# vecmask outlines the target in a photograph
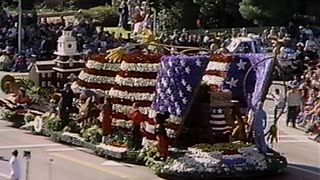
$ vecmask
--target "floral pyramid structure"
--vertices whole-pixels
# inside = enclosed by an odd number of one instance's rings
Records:
[[[109,97],[111,102],[113,106],[113,118],[112,122],[114,126],[119,127],[125,128],[131,127],[131,123],[128,120],[127,114],[132,108],[133,103],[137,103],[141,112],[146,115],[148,115],[155,91],[157,72],[158,72],[160,59],[163,56],[160,54],[147,54],[141,51],[134,51],[124,56],[120,68],[115,78],[115,85],[111,89],[109,93]]]
[[[77,81],[72,84],[72,89],[76,92],[80,92],[87,89],[93,90],[95,92],[103,96],[108,93],[111,88],[114,84],[116,75],[120,68],[121,62],[115,63],[105,59],[106,55],[107,54],[97,54],[99,55],[95,55],[91,56],[89,60],[87,61],[86,66],[81,72],[78,77]]]

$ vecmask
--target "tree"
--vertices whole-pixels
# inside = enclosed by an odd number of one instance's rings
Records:
[[[24,0],[23,2],[23,0],[21,1],[22,3],[22,9],[25,10],[30,10],[34,9],[34,6],[35,0],[27,0],[29,1]]]
[[[244,18],[248,20],[253,21],[254,24],[261,25],[265,24],[266,20],[270,18],[270,14],[266,11],[262,9],[262,8],[257,0],[242,0],[239,5],[240,5],[239,10],[241,14]]]
[[[260,25],[281,25],[286,24],[297,11],[299,11],[302,4],[302,1],[298,0],[241,0],[243,1],[238,4],[240,5],[239,10],[242,16],[246,19],[254,22],[255,24]]]
[[[106,3],[110,4],[108,3],[112,3],[108,0],[71,0],[75,2],[74,3],[75,7],[79,8],[86,9],[98,6],[105,5]]]
[[[195,4],[199,5],[200,7],[200,13],[202,17],[202,20],[207,23],[206,24],[207,28],[214,27],[229,27],[236,26],[236,22],[242,22],[242,21],[241,17],[239,20],[239,2],[242,0],[193,0]]]
[[[150,0],[149,2],[153,4],[152,6],[157,10],[158,14],[158,22],[160,29],[169,31],[174,29],[177,28],[185,28],[192,29],[196,28],[196,20],[198,17],[199,9],[197,5],[193,3],[193,0],[174,0],[176,1],[168,0]]]
[[[161,10],[160,11],[158,14],[158,26],[161,31],[171,31],[174,29],[182,28],[181,24],[182,20],[182,9],[175,6],[171,6],[170,8],[165,8]]]

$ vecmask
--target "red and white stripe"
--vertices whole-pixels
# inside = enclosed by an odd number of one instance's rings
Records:
[[[230,65],[232,61],[232,57],[229,57],[228,61],[224,62],[216,61],[217,58],[215,57],[211,58],[210,57],[210,61],[207,66],[205,75],[203,77],[202,81],[208,85],[214,85],[219,86],[223,85],[227,72],[229,71]],[[221,55],[212,55],[214,56],[221,57]]]
[[[143,107],[143,106],[139,107],[139,108],[143,114],[148,115],[150,111],[150,105],[152,101],[155,94],[154,90],[156,85],[156,74],[159,67],[159,63],[146,63],[142,62],[138,63],[130,63],[123,61],[120,66],[120,70],[115,78],[115,82],[116,88],[112,88],[109,92],[109,96],[112,103],[115,99],[121,99],[113,104],[113,112],[114,116],[113,118],[113,122],[119,121],[123,121],[124,119],[117,117],[121,116],[125,118],[127,113],[132,109],[132,104],[142,102],[149,102],[148,106]],[[126,75],[125,77],[121,76],[127,72],[136,73],[140,73],[141,77],[133,77]],[[143,78],[142,76],[151,73],[155,73],[154,78]],[[140,88],[144,89],[144,92],[137,92],[135,88]],[[116,125],[121,123],[112,123]],[[127,88],[131,86],[133,88]],[[128,118],[125,120],[129,120]]]
[[[78,77],[78,81],[72,84],[72,89],[76,92],[81,92],[84,90],[89,89],[95,92],[100,95],[104,95],[108,93],[109,93],[110,88],[105,88],[106,87],[112,87],[112,86],[115,82],[115,75],[120,69],[120,67],[121,63],[104,63],[100,62],[96,59],[94,58],[101,58],[102,54],[98,56],[94,56],[93,59],[87,61],[86,65],[86,69],[92,70],[89,72],[93,72],[98,71],[101,73],[114,72],[112,76],[103,76],[98,73],[97,74],[85,72],[84,70],[80,73]],[[100,89],[102,85],[105,85],[104,89]],[[95,86],[100,85],[100,88]],[[80,86],[80,82],[81,80],[81,84]]]

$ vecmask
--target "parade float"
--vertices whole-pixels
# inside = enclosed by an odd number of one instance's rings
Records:
[[[263,132],[263,127],[259,127],[251,122],[252,117],[247,116],[249,109],[255,107],[263,100],[264,94],[269,85],[269,77],[273,67],[273,59],[263,54],[246,54],[232,55],[205,53],[200,53],[200,48],[193,48],[189,51],[172,52],[166,55],[147,51],[152,37],[147,36],[148,43],[144,42],[128,47],[120,47],[110,51],[105,55],[92,56],[72,87],[76,91],[81,92],[89,89],[106,98],[102,108],[89,96],[80,96],[79,113],[70,112],[70,120],[64,118],[58,113],[53,112],[40,115],[26,114],[25,119],[33,125],[31,129],[38,134],[46,135],[56,140],[91,149],[101,156],[136,163],[144,163],[160,176],[169,179],[178,178],[199,179],[210,179],[220,177],[243,177],[267,175],[281,172],[287,165],[286,158],[271,149],[262,148],[260,144],[264,142],[264,137],[252,139],[252,128]],[[168,49],[173,47],[151,43],[150,45]]]
[[[120,67],[121,61],[115,61],[107,59],[106,58],[107,54],[99,54],[95,55],[91,55],[86,63],[85,67],[80,73],[76,81],[72,84],[72,88],[74,92],[81,93],[82,91],[90,89],[103,97],[104,95],[108,93],[111,88],[115,83],[115,78],[117,73],[120,69]]]

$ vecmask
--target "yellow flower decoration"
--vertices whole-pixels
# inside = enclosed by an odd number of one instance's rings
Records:
[[[120,47],[113,49],[107,51],[108,55],[106,56],[106,60],[109,60],[109,63],[120,63],[122,61],[123,57],[125,54],[125,50],[124,48],[120,46]]]

